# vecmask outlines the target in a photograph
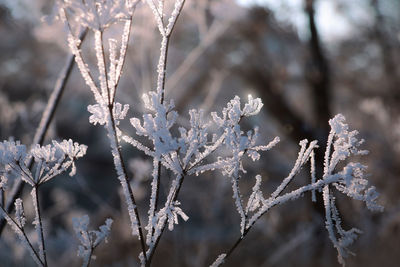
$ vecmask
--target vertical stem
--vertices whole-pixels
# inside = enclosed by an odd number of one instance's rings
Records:
[[[174,10],[173,13],[177,12],[175,18],[168,23],[173,23],[160,31],[162,38],[161,42],[160,55],[157,70],[158,74],[157,81],[157,93],[159,98],[160,104],[164,105],[165,95],[165,80],[167,64],[169,43],[170,37],[176,22],[183,7],[185,1],[182,1],[180,5],[178,10]],[[153,255],[166,225],[166,220],[162,227],[161,232],[156,238],[154,245],[150,247],[148,260],[145,266],[150,266]],[[159,161],[157,168],[157,179],[156,196],[154,208],[157,209],[159,196],[159,192],[161,172],[161,161]],[[171,200],[175,201],[183,181],[183,173],[178,185],[176,186],[174,194]],[[152,240],[154,233],[154,229],[150,221],[151,227],[149,231],[153,232],[151,234]],[[159,3],[161,8],[163,7],[161,0]],[[161,25],[163,19],[161,16]],[[165,204],[169,205],[168,203]],[[161,14],[162,17],[162,11]]]
[[[107,99],[107,104],[112,105],[111,100],[110,90],[108,84],[108,79],[107,75],[105,55],[103,43],[103,32],[99,30],[95,30],[95,46],[96,56],[98,64],[99,76],[101,91],[101,93],[104,99]]]
[[[157,172],[157,185],[156,194],[155,205],[155,209],[156,211],[158,207],[159,197],[159,189],[160,185],[161,171],[161,161],[158,161]]]
[[[160,54],[157,71],[158,72],[157,83],[157,92],[159,95],[160,99],[160,103],[162,104],[164,103],[165,87],[165,79],[166,73],[167,61],[169,42],[169,36],[163,35],[162,36]]]
[[[120,79],[122,72],[123,67],[126,59],[126,53],[129,41],[130,34],[131,30],[131,26],[133,17],[131,16],[128,21],[127,20],[124,27],[123,34],[121,40],[122,42],[120,51],[120,55],[117,66],[116,67],[116,76],[115,87],[113,91],[112,92],[111,103],[115,102],[115,98],[116,92]]]
[[[179,179],[178,177],[178,182],[176,183],[174,188],[171,188],[167,201],[165,205],[165,206],[169,206],[170,204],[171,203],[177,200],[178,195],[183,183],[185,177],[185,173],[183,173]],[[162,235],[166,227],[167,221],[168,220],[165,220],[161,228],[161,230],[155,241],[152,246],[150,246],[148,253],[148,260],[146,266],[147,267],[149,267],[151,263],[154,254]]]
[[[0,192],[0,206],[3,207],[4,205],[4,199],[5,201],[4,196],[4,191],[1,187]]]
[[[159,97],[160,104],[164,104],[165,87],[165,83],[166,69],[168,52],[169,40],[169,36],[162,35],[160,54],[157,72],[158,72],[157,83],[157,93]],[[149,229],[147,230],[151,232],[151,238],[154,233],[154,228],[151,220],[155,213],[158,207],[159,197],[159,193],[161,174],[161,161],[158,161],[156,173],[157,173],[156,182],[155,189],[156,187],[154,206],[150,204],[149,221]],[[150,241],[151,242],[152,237]]]
[[[153,167],[152,178],[153,178],[151,186],[151,191],[149,209],[148,213],[149,217],[148,218],[147,233],[147,237],[146,241],[149,245],[152,241],[152,238],[154,234],[154,229],[153,222],[155,213],[158,207],[159,193],[159,186],[160,182],[161,170],[160,161],[154,158],[153,163]]]
[[[147,263],[146,254],[146,249],[144,241],[144,237],[140,219],[135,199],[129,182],[125,165],[123,160],[117,135],[116,127],[111,105],[109,105],[108,120],[106,127],[108,134],[110,142],[111,150],[113,156],[114,162],[118,177],[121,183],[128,207],[128,211],[130,218],[132,226],[132,230],[133,234],[135,230],[135,225],[137,225],[137,228],[141,245],[142,251]]]
[[[83,266],[88,267],[90,264],[93,252],[93,248],[91,248],[90,253],[88,257],[87,264]]]
[[[34,222],[36,230],[37,230],[39,247],[39,254],[43,262],[45,267],[47,267],[47,261],[46,250],[45,246],[43,230],[42,221],[40,210],[38,192],[38,185],[35,185],[32,190],[31,195],[33,199],[34,206],[35,212],[35,220]]]
[[[165,80],[167,60],[169,41],[169,36],[162,35],[160,54],[157,71],[158,72],[157,83],[157,93],[159,98],[160,104],[164,105],[165,85]],[[152,220],[155,213],[158,207],[159,197],[159,193],[161,174],[161,161],[158,161],[156,172],[157,177],[155,179],[156,184],[155,186],[156,190],[155,195],[154,206],[150,204],[149,221],[149,226],[148,230],[150,233],[150,242],[152,243],[153,236],[155,233]],[[153,248],[150,248],[148,260],[146,266],[150,266],[153,254],[157,245],[159,241],[159,237],[157,237]],[[165,227],[164,223],[162,230],[163,231]],[[149,201],[152,202],[152,200]]]
[[[108,110],[106,128],[110,142],[111,150],[117,175],[121,183],[128,208],[128,211],[131,223],[132,230],[132,234],[138,231],[141,247],[146,261],[147,263],[146,254],[146,249],[144,241],[144,237],[140,219],[135,199],[129,182],[118,139],[118,135],[113,112],[113,108],[115,103],[115,96],[116,84],[112,95],[108,84],[109,84],[105,62],[105,56],[103,42],[103,33],[100,31],[95,31],[95,45],[96,55],[98,62],[98,67],[100,75],[99,77],[102,95],[104,99],[107,99],[108,103],[104,108]],[[124,38],[121,51],[126,52],[126,46],[128,41],[127,37]],[[123,62],[119,62],[117,67],[119,72],[122,70]],[[121,54],[120,61],[125,59],[124,55]],[[129,34],[129,31],[125,32],[124,28],[124,34]],[[130,29],[130,22],[129,27]]]

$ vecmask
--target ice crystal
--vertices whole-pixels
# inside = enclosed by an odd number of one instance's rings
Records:
[[[104,107],[103,105],[97,104],[93,104],[95,105],[90,105],[88,106],[88,110],[91,114],[89,118],[89,122],[95,125],[97,124],[101,125],[105,125],[107,122],[108,111],[108,107]],[[121,103],[116,103],[113,108],[113,116],[117,123],[119,123],[119,121],[124,119],[129,109],[129,105],[125,104],[123,107]]]

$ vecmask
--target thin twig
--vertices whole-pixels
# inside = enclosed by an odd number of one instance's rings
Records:
[[[308,192],[316,190],[335,182],[340,178],[335,175],[326,178],[322,180],[318,180],[317,182],[304,186],[293,191],[282,195],[277,197],[272,198],[272,197],[264,201],[264,206],[260,208],[260,209],[248,222],[245,229],[243,233],[236,241],[231,247],[226,254],[225,259],[229,257],[242,241],[258,220],[273,207],[287,202],[287,201],[296,199],[301,196]]]
[[[47,267],[47,260],[45,244],[44,239],[43,228],[41,215],[40,211],[38,191],[38,185],[35,185],[31,193],[34,205],[35,213],[35,227],[37,231],[38,236],[39,250],[39,254],[41,257],[45,267]]]
[[[122,75],[122,71],[124,64],[126,60],[126,52],[129,42],[130,35],[131,31],[131,27],[133,16],[131,16],[127,21],[124,27],[124,31],[123,34],[121,47],[120,52],[120,56],[118,61],[118,65],[116,67],[116,79],[112,96],[111,101],[114,102],[115,100],[116,93],[119,82]]]
[[[99,30],[95,30],[95,40],[96,54],[98,65],[99,72],[100,74],[99,76],[101,91],[102,96],[103,94],[103,98],[107,99],[107,104],[113,106],[113,104],[111,101],[111,96],[108,79],[106,65],[105,53],[104,49],[103,40],[103,32]]]
[[[25,231],[24,230],[9,214],[2,206],[0,206],[1,212],[2,213],[5,220],[7,219],[8,223],[13,225],[18,231],[20,235],[20,238],[23,237],[31,252],[31,254],[35,261],[41,265],[44,266],[44,264],[37,253],[32,244],[26,235]]]
[[[154,255],[156,249],[163,233],[166,227],[167,221],[168,220],[165,220],[161,228],[160,234],[157,237],[155,241],[153,246],[150,248],[147,262],[146,267],[149,267],[151,264],[152,259]],[[170,203],[167,203],[166,206],[167,206],[176,201],[180,190],[182,186],[185,177],[185,173],[183,173],[178,185],[173,193],[173,197],[171,199]]]

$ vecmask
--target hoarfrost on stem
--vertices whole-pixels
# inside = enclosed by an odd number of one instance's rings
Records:
[[[332,186],[341,192],[354,199],[362,201],[366,203],[367,208],[373,211],[382,211],[383,207],[376,203],[378,195],[373,186],[369,187],[369,183],[365,172],[367,167],[359,163],[349,162],[341,171],[334,173],[338,163],[347,159],[352,155],[365,155],[369,152],[358,148],[364,141],[357,138],[358,131],[349,131],[348,126],[345,122],[345,117],[341,114],[339,114],[329,121],[331,127],[324,159],[324,169],[323,180],[327,180],[336,175],[337,179],[334,183],[325,185],[323,189],[323,197],[325,206],[326,226],[331,240],[334,246],[338,251],[338,260],[343,266],[345,263],[344,258],[348,257],[349,251],[348,246],[352,244],[357,237],[361,232],[359,229],[353,228],[347,231],[342,228],[340,215],[335,203],[335,198],[332,193]],[[330,151],[333,147],[333,152]]]
[[[78,256],[83,259],[82,266],[88,266],[92,257],[94,249],[104,240],[107,242],[107,238],[110,233],[113,220],[109,218],[105,220],[105,224],[99,227],[99,230],[88,230],[89,220],[89,215],[84,215],[83,217],[77,218],[73,218],[73,227],[80,244],[78,248]]]
[[[2,205],[0,205],[0,214],[3,216],[22,242],[23,246],[29,251],[32,257],[39,266],[47,266],[47,261],[42,222],[40,211],[38,192],[39,186],[60,174],[69,170],[71,176],[76,173],[75,161],[86,154],[87,146],[79,144],[70,140],[63,140],[62,142],[52,141],[52,144],[44,146],[36,145],[28,151],[25,146],[17,142],[4,141],[0,143],[0,163],[2,176],[1,189],[3,190],[7,182],[7,176],[10,175],[27,183],[32,187],[31,193],[35,216],[32,223],[35,227],[37,234],[37,239],[38,251],[36,251],[25,232],[24,228],[26,221],[22,200],[18,198],[15,202],[15,219],[13,219]]]
[[[348,162],[341,170],[337,170],[338,163],[346,160],[353,155],[365,155],[369,152],[358,148],[364,141],[357,138],[358,131],[350,131],[343,115],[339,114],[329,121],[331,128],[325,153],[323,177],[317,180],[315,169],[315,155],[314,150],[318,148],[316,140],[309,143],[307,139],[299,142],[300,150],[293,168],[288,175],[271,195],[269,198],[264,198],[260,189],[261,177],[256,175],[256,183],[248,200],[247,206],[244,213],[241,204],[241,198],[236,180],[233,181],[234,198],[241,217],[241,236],[229,253],[236,247],[258,219],[273,207],[298,198],[308,192],[312,191],[312,200],[316,201],[315,194],[322,189],[322,193],[325,206],[325,222],[329,237],[337,250],[339,263],[345,264],[344,258],[348,256],[349,252],[348,248],[362,232],[355,228],[344,230],[341,224],[340,213],[336,206],[332,190],[335,189],[351,198],[365,202],[368,209],[375,211],[382,211],[383,207],[376,203],[378,195],[373,186],[369,186],[366,173],[366,167],[360,163]],[[287,193],[283,193],[288,185],[309,160],[310,164],[311,183]],[[238,104],[234,101],[228,105],[228,109],[224,110],[222,118],[214,114],[214,119],[220,126],[231,125],[233,121],[237,121],[240,111]],[[218,167],[222,169],[225,174],[231,175],[241,169],[237,167],[226,169],[227,160],[220,165],[216,164],[199,170],[202,171]],[[241,152],[238,145],[238,137],[237,132],[229,138],[232,150]]]

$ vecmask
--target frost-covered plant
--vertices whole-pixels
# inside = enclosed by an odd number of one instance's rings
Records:
[[[190,110],[190,128],[179,127],[179,136],[174,135],[172,130],[178,117],[173,101],[165,101],[165,77],[167,62],[167,54],[170,37],[185,1],[176,0],[169,18],[165,20],[164,1],[160,0],[157,4],[152,1],[145,1],[153,12],[161,38],[160,54],[157,70],[156,90],[143,94],[143,101],[148,112],[141,119],[132,117],[130,121],[138,136],[144,136],[151,141],[153,147],[148,147],[119,129],[119,122],[126,117],[129,106],[115,102],[115,95],[123,64],[127,46],[134,4],[130,1],[116,1],[112,4],[107,1],[87,1],[71,5],[70,1],[65,1],[60,13],[69,29],[68,41],[82,75],[95,97],[96,104],[88,106],[90,123],[102,125],[106,128],[117,173],[123,189],[129,213],[133,235],[138,235],[142,248],[140,256],[141,264],[149,266],[159,241],[166,227],[172,231],[180,216],[185,221],[189,218],[179,206],[178,195],[185,177],[192,174],[198,175],[207,171],[219,170],[231,179],[234,201],[240,217],[240,227],[241,237],[227,254],[222,254],[213,265],[221,264],[236,247],[258,219],[272,207],[297,198],[306,192],[311,191],[314,202],[316,191],[323,189],[326,211],[326,222],[330,237],[339,253],[339,261],[343,262],[342,257],[346,256],[344,251],[354,238],[356,230],[345,231],[341,228],[338,213],[329,188],[333,187],[353,198],[364,200],[369,208],[379,206],[375,203],[376,195],[373,187],[366,191],[366,181],[363,175],[364,166],[351,162],[340,172],[334,172],[338,162],[346,159],[352,154],[364,154],[356,149],[359,145],[354,132],[348,132],[343,116],[339,115],[330,121],[332,129],[326,151],[324,177],[315,177],[315,166],[314,151],[317,147],[317,142],[301,141],[299,156],[291,172],[268,198],[264,198],[261,189],[261,176],[256,175],[256,183],[246,205],[240,192],[239,181],[246,172],[241,161],[245,156],[255,160],[261,159],[259,152],[269,150],[279,142],[278,137],[266,145],[258,145],[258,127],[245,133],[241,130],[240,123],[242,118],[257,115],[262,107],[261,99],[249,97],[248,102],[241,108],[240,97],[233,98],[219,116],[216,112],[211,113],[212,122],[208,121],[202,110]],[[153,158],[153,168],[147,226],[142,229],[141,223],[132,190],[128,180],[119,145],[121,139]],[[95,50],[99,75],[97,83],[93,78],[89,69],[84,61],[76,39],[73,35],[67,14],[73,16],[81,25],[88,26],[95,34]],[[109,63],[107,67],[103,41],[103,32],[110,24],[121,20],[126,21],[118,60],[115,40],[109,39]],[[284,190],[304,165],[311,161],[311,183],[294,191],[283,194]],[[163,167],[174,174],[165,202],[161,205],[159,197],[160,175]],[[336,239],[332,221],[334,221],[340,240]],[[222,157],[218,155],[229,150],[229,155]],[[120,7],[126,5],[124,13]],[[332,144],[335,151],[330,153]],[[145,229],[147,233],[144,239]]]
[[[35,261],[40,266],[47,266],[47,261],[45,245],[38,193],[39,187],[55,177],[65,172],[69,171],[69,175],[72,176],[76,173],[75,161],[86,154],[87,147],[74,142],[71,140],[64,140],[60,143],[54,140],[51,144],[44,146],[36,145],[27,152],[26,146],[19,143],[20,142],[6,141],[0,142],[0,163],[2,176],[1,177],[0,190],[5,190],[7,185],[7,181],[9,177],[20,179],[32,187],[31,191],[32,201],[35,212],[35,217],[32,223],[35,227],[37,234],[38,252],[28,238],[24,228],[26,220],[22,200],[18,198],[15,202],[15,218],[13,219],[6,209],[0,204],[0,213],[7,221],[19,238],[26,249],[28,250]],[[31,166],[32,158],[34,163],[34,167]]]
[[[142,95],[146,113],[140,118],[134,117],[129,120],[136,134],[128,134],[120,128],[120,122],[128,116],[129,105],[116,102],[116,95],[124,64],[131,30],[133,13],[139,1],[129,0],[59,0],[59,16],[68,30],[68,44],[83,77],[94,96],[95,103],[88,106],[90,124],[104,126],[107,134],[117,176],[121,184],[130,220],[131,234],[139,239],[142,251],[139,257],[142,266],[150,266],[154,254],[165,229],[172,231],[181,219],[189,220],[178,199],[185,177],[218,170],[231,181],[234,203],[240,218],[240,237],[227,252],[220,255],[211,266],[219,266],[228,258],[258,220],[273,207],[301,197],[307,192],[311,192],[312,201],[316,201],[316,194],[322,192],[325,207],[326,225],[330,239],[338,252],[339,262],[343,264],[348,252],[348,247],[361,231],[357,229],[343,230],[333,194],[334,189],[352,198],[364,201],[370,210],[382,210],[376,202],[377,194],[374,187],[369,187],[365,173],[366,167],[361,164],[347,161],[352,155],[365,155],[367,151],[359,150],[362,140],[358,140],[356,131],[349,131],[343,115],[339,114],[329,121],[331,128],[325,153],[323,177],[316,177],[315,154],[318,141],[301,140],[297,161],[289,174],[269,197],[265,198],[261,189],[262,175],[256,175],[252,192],[247,200],[242,196],[239,183],[247,173],[242,160],[247,157],[254,161],[260,160],[261,152],[271,150],[279,141],[278,136],[266,144],[260,144],[258,126],[246,132],[241,128],[241,120],[258,114],[263,106],[261,99],[250,96],[244,105],[238,95],[229,101],[221,113],[213,112],[209,115],[196,109],[189,110],[190,124],[187,128],[177,125],[178,114],[174,109],[174,102],[165,96],[165,86],[168,50],[170,38],[185,1],[175,0],[168,15],[163,1],[144,0],[152,11],[161,37],[160,51],[155,88]],[[39,253],[35,250],[24,232],[25,218],[21,199],[15,201],[16,214],[14,219],[2,208],[2,213],[39,265],[47,266],[37,192],[38,186],[61,173],[71,169],[70,176],[75,173],[74,161],[85,154],[87,148],[70,140],[46,146],[36,145],[28,154],[25,147],[16,142],[3,142],[0,146],[0,163],[6,167],[1,174],[1,187],[6,185],[9,174],[19,177],[31,186],[36,215],[34,223],[38,231]],[[152,158],[152,179],[146,226],[141,225],[144,217],[140,217],[121,151],[122,140]],[[93,250],[109,233],[112,220],[108,218],[99,231],[88,231],[89,216],[74,220],[74,228],[80,242],[78,255],[83,258],[83,266],[89,265]],[[80,49],[81,41],[74,34],[74,27],[87,27],[94,35],[94,51],[97,61],[97,72],[91,71]],[[310,183],[289,192],[285,191],[294,178],[309,162],[310,166]],[[120,44],[114,39],[108,39],[109,46],[108,57],[104,43],[104,31],[113,24],[124,23]],[[164,169],[172,175],[166,197],[162,203],[160,196],[161,174]],[[137,140],[137,135],[149,140],[150,146]],[[36,162],[33,172],[28,165],[31,158]]]
[[[117,128],[120,120],[124,119],[128,110],[128,105],[123,106],[115,101],[115,96],[125,60],[125,56],[129,39],[133,12],[138,1],[92,1],[62,1],[60,4],[60,17],[65,23],[69,30],[68,39],[69,46],[82,75],[94,95],[97,104],[88,106],[88,111],[92,114],[89,121],[94,124],[99,124],[105,127],[110,142],[111,152],[113,156],[116,171],[122,186],[128,209],[131,222],[132,235],[138,235],[144,251],[144,239],[135,199],[134,197],[120,149],[120,141],[118,137]],[[97,85],[92,75],[89,68],[85,62],[79,47],[80,42],[73,34],[72,26],[67,16],[71,16],[78,21],[78,26],[83,25],[88,27],[94,33],[95,37],[94,45],[96,54],[99,76]],[[109,39],[109,67],[106,66],[106,57],[103,42],[103,31],[112,24],[120,21],[124,21],[124,27],[119,54],[117,58],[117,41],[114,39]]]
[[[315,193],[322,190],[325,208],[326,226],[331,240],[334,246],[338,251],[338,261],[343,265],[345,264],[344,259],[348,254],[348,246],[352,244],[361,231],[357,229],[343,230],[338,210],[335,204],[335,199],[331,190],[334,188],[354,199],[364,201],[368,209],[372,211],[382,211],[383,207],[376,203],[378,195],[373,186],[369,187],[365,173],[366,167],[359,163],[349,162],[341,170],[337,170],[337,166],[339,162],[347,160],[351,155],[364,155],[368,152],[358,148],[364,141],[357,138],[358,131],[349,131],[343,115],[339,114],[329,121],[331,128],[325,153],[324,162],[324,174],[320,179],[316,179],[315,166],[314,150],[318,148],[316,141],[310,142],[303,140],[299,143],[301,148],[294,166],[289,174],[271,195],[269,198],[264,198],[260,189],[261,177],[256,175],[256,182],[251,195],[248,200],[246,210],[238,208],[241,219],[241,236],[226,254],[221,254],[213,264],[213,266],[218,266],[223,263],[225,258],[229,256],[260,217],[269,211],[272,207],[286,203],[287,201],[294,200],[302,196],[307,192],[312,192],[312,200],[316,201]],[[283,194],[284,190],[307,162],[310,162],[311,178],[311,183],[287,193]],[[241,196],[234,193],[235,196],[240,198],[236,202],[242,203]]]
[[[138,235],[142,248],[142,264],[150,264],[146,257],[152,257],[154,252],[151,248],[147,256],[143,231],[137,208],[120,149],[120,139],[121,133],[118,128],[119,122],[126,116],[129,106],[120,104],[115,101],[116,90],[122,73],[122,68],[124,64],[126,51],[129,38],[133,11],[138,1],[125,1],[92,1],[78,2],[72,6],[70,1],[61,1],[60,16],[69,29],[68,42],[83,77],[93,93],[96,101],[95,105],[89,105],[88,110],[91,114],[90,123],[103,125],[107,132],[109,139],[115,167],[122,186],[131,222],[132,235]],[[161,54],[158,67],[157,92],[155,101],[164,107],[164,92],[166,60],[168,41],[179,14],[185,1],[177,1],[166,26],[163,21],[163,1],[159,1],[159,6],[155,7],[152,1],[147,1],[156,17],[159,30],[162,36]],[[95,50],[97,61],[97,67],[99,75],[97,84],[94,79],[82,56],[77,38],[74,36],[68,16],[72,16],[81,24],[87,26],[95,33]],[[126,21],[121,39],[121,48],[117,59],[117,40],[109,39],[109,67],[106,66],[103,42],[103,31],[115,21]],[[162,229],[168,220],[170,229],[177,220],[177,214],[185,216],[175,200],[170,199],[164,210],[165,216],[160,216],[160,223]],[[120,12],[116,12],[122,5],[128,13],[120,16]],[[159,116],[167,117],[167,108],[164,113],[160,113]],[[155,240],[158,243],[161,232],[159,231]],[[157,169],[161,167],[161,162],[157,162]],[[136,141],[132,139],[132,143],[137,144],[141,147]],[[80,13],[85,15],[84,22]],[[155,212],[150,207],[150,214]],[[154,234],[151,229],[149,236]],[[153,219],[150,215],[151,226]],[[115,20],[109,17],[118,18]]]
[[[73,227],[76,234],[81,244],[78,248],[78,256],[83,259],[82,266],[89,266],[91,258],[93,257],[93,251],[104,239],[107,243],[107,237],[110,233],[113,220],[109,218],[105,220],[105,224],[99,227],[99,231],[95,230],[88,230],[89,220],[89,216],[85,215],[80,218],[73,218]]]

